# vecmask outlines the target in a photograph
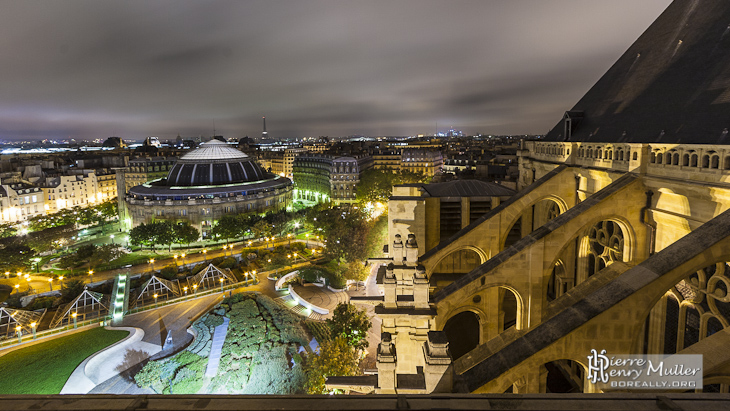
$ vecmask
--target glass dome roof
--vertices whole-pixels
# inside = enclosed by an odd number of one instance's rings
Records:
[[[259,165],[245,154],[223,142],[216,140],[212,140],[202,144],[197,148],[182,156],[168,174],[167,181],[167,186],[195,186],[220,185],[244,182],[260,181],[268,177]]]

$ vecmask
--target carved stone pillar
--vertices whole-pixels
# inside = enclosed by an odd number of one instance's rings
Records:
[[[397,358],[395,345],[393,344],[390,333],[385,332],[381,334],[381,342],[378,346],[377,356],[378,384],[377,393],[387,394],[388,393],[395,393],[396,383],[396,372]]]

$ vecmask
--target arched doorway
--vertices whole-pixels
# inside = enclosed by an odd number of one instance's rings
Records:
[[[478,346],[480,342],[480,337],[481,327],[478,315],[471,311],[465,311],[455,315],[448,320],[445,325],[443,330],[445,333],[449,342],[449,350],[454,360],[461,357]]]
[[[557,360],[544,364],[547,371],[546,383],[545,388],[547,393],[580,393],[584,392],[584,383],[585,373],[582,365],[574,361],[568,360]]]

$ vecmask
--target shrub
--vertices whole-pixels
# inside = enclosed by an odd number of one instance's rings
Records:
[[[27,306],[24,309],[32,311],[42,309],[48,309],[52,307],[57,298],[52,296],[47,297],[40,297],[36,298]]]
[[[224,321],[222,316],[217,315],[207,315],[203,322],[206,326],[211,327],[216,327],[223,324]]]
[[[316,340],[320,344],[327,341],[331,341],[331,331],[330,327],[326,324],[321,322],[313,321],[306,321],[305,324]]]
[[[227,268],[230,269],[234,268],[238,265],[236,259],[232,257],[228,257],[224,259],[218,264],[216,264],[217,267],[223,269]]]
[[[178,270],[176,266],[168,266],[163,268],[160,272],[160,277],[161,277],[167,280],[172,280],[177,276],[178,272]]]

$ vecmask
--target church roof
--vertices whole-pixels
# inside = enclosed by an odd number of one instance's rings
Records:
[[[476,197],[483,196],[487,197],[500,196],[511,196],[515,194],[515,191],[498,184],[476,180],[456,180],[454,181],[422,185],[422,190],[432,197]]]
[[[545,137],[549,141],[615,142],[706,144],[730,144],[728,133],[730,126],[730,14],[730,3],[726,0],[675,0],[584,96]]]

